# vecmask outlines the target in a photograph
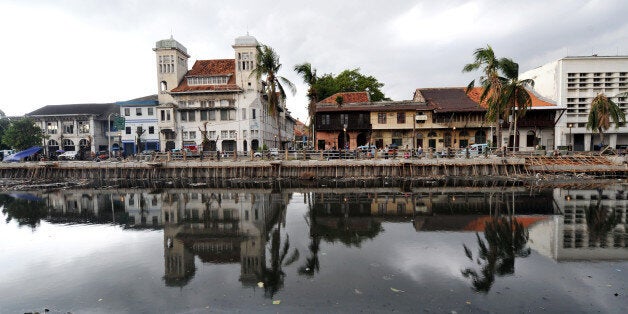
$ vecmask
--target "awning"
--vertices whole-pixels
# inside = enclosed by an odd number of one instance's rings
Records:
[[[19,162],[21,159],[29,157],[37,153],[41,150],[41,147],[37,146],[33,146],[33,147],[27,149],[5,157],[3,160],[5,162]]]

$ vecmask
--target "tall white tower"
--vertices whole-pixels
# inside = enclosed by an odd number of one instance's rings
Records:
[[[154,49],[156,56],[157,77],[158,89],[158,100],[160,104],[172,103],[174,100],[169,93],[171,89],[176,88],[188,70],[187,61],[190,56],[187,53],[187,49],[181,44],[172,38],[157,41]]]
[[[247,34],[246,36],[241,36],[236,38],[233,47],[235,53],[236,71],[236,84],[245,91],[259,91],[261,87],[256,77],[251,75],[252,71],[256,66],[257,47],[259,44],[256,38]]]

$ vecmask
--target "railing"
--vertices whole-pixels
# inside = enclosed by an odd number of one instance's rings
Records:
[[[390,159],[438,159],[442,158],[459,159],[487,158],[498,157],[555,156],[583,155],[588,156],[601,155],[600,151],[575,152],[567,150],[533,150],[519,151],[503,147],[499,149],[490,147],[481,149],[463,148],[458,149],[447,148],[438,151],[427,147],[424,151],[408,149],[342,150],[285,150],[245,151],[216,151],[194,152],[185,151],[179,152],[153,152],[149,154],[138,154],[121,158],[111,158],[110,161],[164,162],[169,161],[241,161],[296,160],[344,160],[348,159],[355,160]],[[614,154],[607,151],[601,154]]]

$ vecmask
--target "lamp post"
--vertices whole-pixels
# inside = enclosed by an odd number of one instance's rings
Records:
[[[569,139],[568,143],[569,147],[569,151],[573,151],[573,146],[572,141],[573,143],[572,135],[572,131],[573,123],[567,123],[567,127],[568,127],[570,131],[569,135]]]

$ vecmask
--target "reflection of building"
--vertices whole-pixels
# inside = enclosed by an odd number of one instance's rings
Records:
[[[601,190],[572,190],[554,189],[554,198],[559,208],[565,215],[557,216],[530,229],[531,248],[558,261],[577,260],[585,260],[628,259],[627,211],[628,201],[622,187],[615,187],[615,189]]]
[[[165,218],[164,239],[165,278],[167,284],[185,284],[195,273],[194,256],[198,256],[202,262],[215,264],[228,263],[241,263],[241,281],[246,285],[253,285],[258,282],[258,277],[264,265],[267,230],[274,224],[279,207],[272,206],[276,203],[285,207],[285,202],[273,202],[271,195],[259,193],[211,191],[214,193],[199,193],[199,191],[181,191],[164,195],[163,214]]]

